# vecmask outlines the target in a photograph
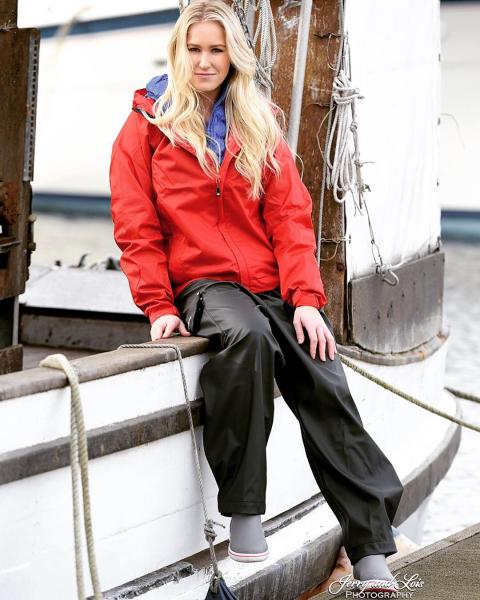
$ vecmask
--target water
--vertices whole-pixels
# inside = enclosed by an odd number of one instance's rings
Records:
[[[444,241],[443,246],[446,255],[445,272],[444,315],[450,329],[445,385],[480,395],[480,279],[480,245]],[[425,524],[425,531],[422,545],[426,545],[480,521],[480,478],[478,474],[478,457],[480,453],[480,434],[464,428],[459,451],[447,475],[440,483],[433,494]],[[63,217],[39,213],[35,228],[37,250],[32,257],[32,264],[52,265],[57,258],[65,265],[77,264],[82,254],[88,251],[87,265],[109,256],[119,257],[120,253],[114,242],[111,219],[91,219],[83,217]],[[480,405],[461,400],[465,420],[480,424]]]
[[[480,304],[479,300],[480,288],[480,245],[468,244],[457,242],[443,242],[446,256],[445,266],[444,315],[450,329],[450,336],[444,385],[480,396]],[[431,499],[429,513],[426,519],[424,537],[421,545],[426,545],[476,523],[480,522],[480,478],[478,472],[480,449],[480,434],[463,427],[460,447],[452,465],[446,476],[437,487]],[[464,420],[480,425],[480,405],[460,399]]]

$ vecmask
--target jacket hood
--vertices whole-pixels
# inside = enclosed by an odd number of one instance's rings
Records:
[[[143,110],[152,115],[153,111],[153,103],[165,92],[168,82],[168,76],[166,73],[159,76],[153,77],[147,84],[145,88],[135,90],[133,99],[132,108],[134,110]]]
[[[167,87],[168,83],[168,73],[161,74],[163,75],[153,77],[146,85],[146,95],[155,101],[164,93]]]
[[[146,95],[147,91],[146,88],[143,88],[135,90],[133,98],[132,107],[133,110],[143,110],[153,116],[153,105],[154,101]]]

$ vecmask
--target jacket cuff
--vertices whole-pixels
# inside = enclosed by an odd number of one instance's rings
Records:
[[[151,325],[153,325],[154,321],[160,317],[164,315],[175,315],[180,317],[179,311],[175,305],[170,305],[152,309],[148,311],[147,316],[149,320]]]
[[[320,295],[306,292],[296,291],[293,296],[293,303],[294,307],[305,306],[311,306],[315,308],[320,309],[324,307],[327,303],[327,298],[322,294]]]

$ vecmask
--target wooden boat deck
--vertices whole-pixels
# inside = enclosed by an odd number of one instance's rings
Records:
[[[23,370],[39,367],[39,362],[49,355],[59,353],[63,354],[70,360],[94,354],[97,352],[89,350],[76,349],[59,347],[43,346],[39,346],[23,344]]]

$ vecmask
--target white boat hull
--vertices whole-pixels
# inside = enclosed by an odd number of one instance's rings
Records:
[[[108,590],[194,555],[207,547],[203,532],[203,516],[189,430],[169,436],[90,460],[90,488],[97,559],[103,591]],[[0,551],[0,586],[5,597],[20,600],[75,597],[75,583],[70,470],[66,466],[0,485],[2,545]],[[403,482],[434,455],[445,438],[451,423],[417,407],[345,368],[350,386],[366,428],[392,462]],[[81,390],[87,430],[92,431],[183,404],[183,392],[178,362],[172,361],[81,383]],[[279,396],[275,402],[275,420],[267,448],[268,466],[267,511],[263,518],[264,523],[320,493],[305,456],[297,420]],[[1,459],[40,444],[48,444],[69,435],[70,390],[65,387],[0,401]],[[262,563],[240,565],[227,558],[221,565],[232,584],[269,567],[308,543],[340,526],[327,504],[323,503],[311,512],[269,536],[270,558]],[[443,345],[423,362],[391,367],[363,363],[363,367],[414,395],[424,391],[422,399],[452,414],[456,412],[456,402],[443,388],[438,373],[443,373],[447,344]],[[173,598],[188,590],[188,598],[201,597],[208,575],[197,572],[177,583],[165,585],[146,595],[153,598]],[[210,518],[225,524],[225,529],[218,527],[216,544],[228,539],[228,520],[217,512],[217,486],[201,449],[201,463]],[[197,375],[209,354],[205,353],[184,358],[191,399],[201,396]],[[134,350],[119,350],[99,355],[104,362]],[[197,442],[202,449],[202,427],[196,427]],[[81,366],[95,357],[74,361]],[[140,352],[163,352],[151,350],[136,350]]]

